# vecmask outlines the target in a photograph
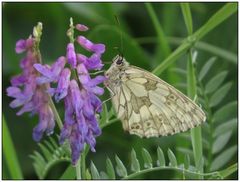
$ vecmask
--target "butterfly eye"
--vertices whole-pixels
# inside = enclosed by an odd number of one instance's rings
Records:
[[[117,65],[121,65],[123,62],[122,58],[121,58],[117,60],[116,63]]]

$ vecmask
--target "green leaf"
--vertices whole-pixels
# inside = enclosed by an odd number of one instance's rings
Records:
[[[63,162],[65,161],[70,162],[70,158],[69,157],[63,148],[61,148],[65,145],[59,146],[57,145],[56,141],[52,137],[48,137],[49,141],[46,141],[46,140],[40,144],[39,145],[43,154],[40,153],[36,151],[35,151],[32,153],[34,154],[29,156],[33,159],[34,167],[35,170],[37,175],[38,175],[39,179],[44,179],[47,174],[50,170],[56,163]]]
[[[177,167],[177,162],[176,158],[174,154],[171,150],[172,149],[168,149],[168,157],[170,161],[170,166],[175,167]]]
[[[134,149],[132,149],[131,154],[131,169],[133,172],[137,172],[140,171],[140,165],[138,160],[136,156],[136,153]]]
[[[157,158],[158,156],[157,165],[160,166],[165,166],[165,158],[162,150],[159,146],[157,149]]]
[[[201,70],[198,77],[199,81],[202,81],[203,79],[209,71],[216,60],[218,58],[214,57],[211,57],[204,65]]]
[[[117,174],[121,177],[126,177],[127,175],[127,171],[124,165],[117,155],[116,154],[115,159],[117,164],[116,169]]]
[[[212,107],[216,106],[217,105],[224,99],[227,94],[229,94],[230,89],[232,85],[232,84],[233,83],[229,82],[227,83],[215,92],[211,97],[209,103],[210,103],[209,106]]]
[[[100,122],[102,126],[102,123],[107,123],[109,118],[108,113],[108,111],[106,103],[103,103],[103,107],[102,105],[103,109],[103,111],[101,113],[101,119]]]
[[[100,179],[100,176],[98,171],[93,162],[91,161],[90,169],[91,173],[92,179]]]
[[[228,177],[230,175],[238,170],[238,164],[236,163],[234,164],[226,169],[225,169],[221,171],[219,171],[219,174],[224,178]]]
[[[46,146],[45,147],[42,143],[38,143],[39,146],[41,150],[44,155],[44,156],[47,160],[51,160],[52,156],[50,151],[48,150]]]
[[[191,48],[193,43],[199,40],[203,37],[213,29],[220,24],[234,13],[237,12],[237,3],[228,3],[225,5],[219,10],[197,31],[190,37],[189,37],[183,41],[183,43],[164,60],[163,60],[161,64],[156,67],[152,72],[158,76],[159,75],[167,68],[173,63],[188,50]]]
[[[114,168],[110,159],[108,158],[107,157],[106,163],[106,167],[107,173],[109,177],[109,179],[115,179],[116,177],[115,178],[115,173]]]
[[[215,76],[206,84],[205,93],[207,93],[208,94],[213,92],[222,84],[228,73],[227,71],[223,71],[221,72]]]
[[[214,131],[213,136],[215,137],[223,134],[224,133],[228,132],[229,131],[233,131],[231,130],[237,129],[237,119],[235,118],[233,119],[232,119],[229,121],[223,123],[217,127]]]
[[[187,169],[189,168],[190,164],[190,158],[188,154],[186,154],[184,158],[184,168]]]
[[[10,132],[6,123],[4,116],[2,118],[2,129],[3,131],[2,136],[4,140],[2,141],[3,143],[3,154],[5,158],[7,166],[11,176],[11,179],[23,179],[23,177],[21,169],[17,158],[16,151],[14,147],[14,145],[11,137]]]
[[[72,180],[76,178],[76,174],[75,170],[72,166],[71,163],[66,170],[65,170],[63,174],[60,178],[60,180]]]
[[[144,148],[142,150],[142,154],[144,161],[144,167],[147,168],[152,168],[152,159],[148,151]]]
[[[226,145],[230,139],[232,134],[232,131],[227,131],[229,132],[224,133],[216,138],[216,139],[213,144],[212,153],[215,154],[222,150]]]
[[[180,2],[182,11],[184,18],[185,24],[187,28],[188,32],[188,35],[191,35],[193,31],[192,22],[191,10],[190,9],[189,3],[181,3]]]
[[[217,170],[221,168],[226,164],[228,163],[231,158],[232,158],[237,151],[237,146],[235,146],[237,145],[233,146],[227,149],[216,157],[213,161],[210,168],[211,171]]]
[[[236,115],[237,115],[237,103],[238,105],[237,101],[232,101],[234,102],[231,102],[225,105],[215,112],[213,116],[213,120],[214,122],[218,122],[227,120]]]
[[[101,171],[100,174],[101,179],[107,180],[108,179],[109,179],[108,175],[103,171]]]
[[[91,180],[92,179],[91,175],[88,168],[87,170],[86,168],[86,175],[85,175],[87,180]]]

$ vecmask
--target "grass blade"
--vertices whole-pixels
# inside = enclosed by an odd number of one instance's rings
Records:
[[[237,3],[228,3],[218,11],[211,17],[207,23],[206,23],[197,31],[190,37],[186,38],[180,46],[171,54],[160,64],[152,71],[154,74],[159,75],[167,68],[173,63],[188,50],[192,47],[193,43],[194,43],[202,38],[213,29],[237,11]]]
[[[3,143],[3,154],[6,160],[6,162],[9,172],[11,176],[11,179],[23,179],[22,171],[21,170],[17,157],[14,146],[13,141],[12,142],[11,136],[6,123],[4,116],[3,116],[2,120],[3,124],[3,135],[2,137],[4,138]]]
[[[157,37],[158,43],[162,51],[162,53],[164,56],[164,58],[170,54],[171,52],[171,50],[167,41],[166,36],[165,36],[162,28],[159,22],[152,6],[150,3],[145,3],[146,8],[148,12],[153,23],[155,29],[157,33]]]
[[[192,22],[192,18],[190,9],[189,4],[190,3],[181,3],[180,2],[182,11],[184,18],[185,23],[188,33],[188,35],[191,35],[193,31]]]

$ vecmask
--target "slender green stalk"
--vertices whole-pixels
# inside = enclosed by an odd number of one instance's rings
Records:
[[[11,138],[11,136],[6,123],[4,116],[3,115],[2,121],[3,133],[2,137],[4,138],[3,143],[3,154],[6,161],[7,166],[11,177],[11,179],[18,180],[24,179],[23,178],[22,172],[17,158],[17,157],[14,146],[13,142]]]
[[[58,126],[60,130],[63,126],[63,125],[60,117],[54,103],[51,97],[49,95],[49,100],[50,106],[53,112],[55,118]]]
[[[193,32],[192,21],[191,11],[190,10],[189,3],[181,3],[180,2],[182,11],[184,18],[185,24],[188,31],[188,35],[192,35]]]
[[[230,61],[232,63],[237,64],[238,60],[237,55],[225,49],[223,49],[214,45],[202,41],[198,41],[194,46],[196,49],[206,51],[210,53],[220,57],[224,60]],[[157,43],[156,38],[157,37],[142,37],[134,39],[140,44],[148,44]],[[167,38],[170,43],[171,44],[176,45],[178,46],[182,44],[184,39],[179,37],[167,37]]]
[[[203,154],[202,150],[202,143],[201,126],[194,128],[191,131],[191,138],[193,150],[195,165],[195,166],[198,171],[199,172],[203,173],[203,171],[202,159]],[[193,65],[193,61],[192,50],[190,50],[189,55],[189,57],[187,67],[187,86],[188,84],[187,90],[188,96],[193,100],[197,93],[197,87],[196,83],[195,70]],[[201,179],[201,176],[198,177]]]
[[[84,150],[81,155],[81,167],[82,179],[86,179],[86,172],[85,169],[86,171],[85,166],[86,165],[85,162],[86,158],[85,160],[86,156],[86,152],[89,152],[87,151],[86,150],[86,145],[84,145]]]
[[[204,24],[201,28],[192,35],[186,38],[180,46],[171,54],[158,66],[153,70],[153,73],[157,75],[159,75],[168,67],[173,63],[182,55],[192,47],[194,43],[202,38],[213,29],[237,11],[237,4],[235,3],[228,3],[224,6],[211,17],[208,22]]]
[[[76,170],[76,176],[77,180],[80,180],[81,178],[81,158],[80,158],[77,163],[76,168],[75,166]]]
[[[226,5],[225,5],[210,18],[199,30],[194,33],[194,37],[198,40],[205,36],[205,35],[221,23],[237,11],[238,7],[237,3],[226,3]]]
[[[169,46],[166,38],[165,37],[164,32],[161,25],[158,20],[156,15],[151,4],[149,3],[145,3],[147,10],[150,16],[157,34],[158,45],[160,46],[162,50],[162,55],[163,53],[164,57],[168,56],[171,52],[171,50]]]
[[[156,167],[144,169],[138,172],[133,173],[121,179],[124,179],[122,180],[134,179],[136,177],[146,173],[154,171],[167,170],[174,170],[180,172],[184,172],[186,174],[190,174],[202,176],[214,176],[212,175],[220,176],[219,172],[204,173],[200,173],[188,170],[183,168],[173,167],[166,166],[162,167],[163,166],[159,167]]]

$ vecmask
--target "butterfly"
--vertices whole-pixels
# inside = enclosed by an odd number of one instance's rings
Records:
[[[154,137],[171,135],[188,130],[197,126],[204,122],[206,120],[206,116],[202,109],[186,96],[175,88],[148,71],[135,66],[130,65],[123,56],[117,55],[113,60],[113,62],[109,69],[104,73],[107,79],[104,83],[107,88],[110,92],[113,105],[117,114],[118,118],[122,121],[123,129],[131,134],[137,135],[141,137]]]

